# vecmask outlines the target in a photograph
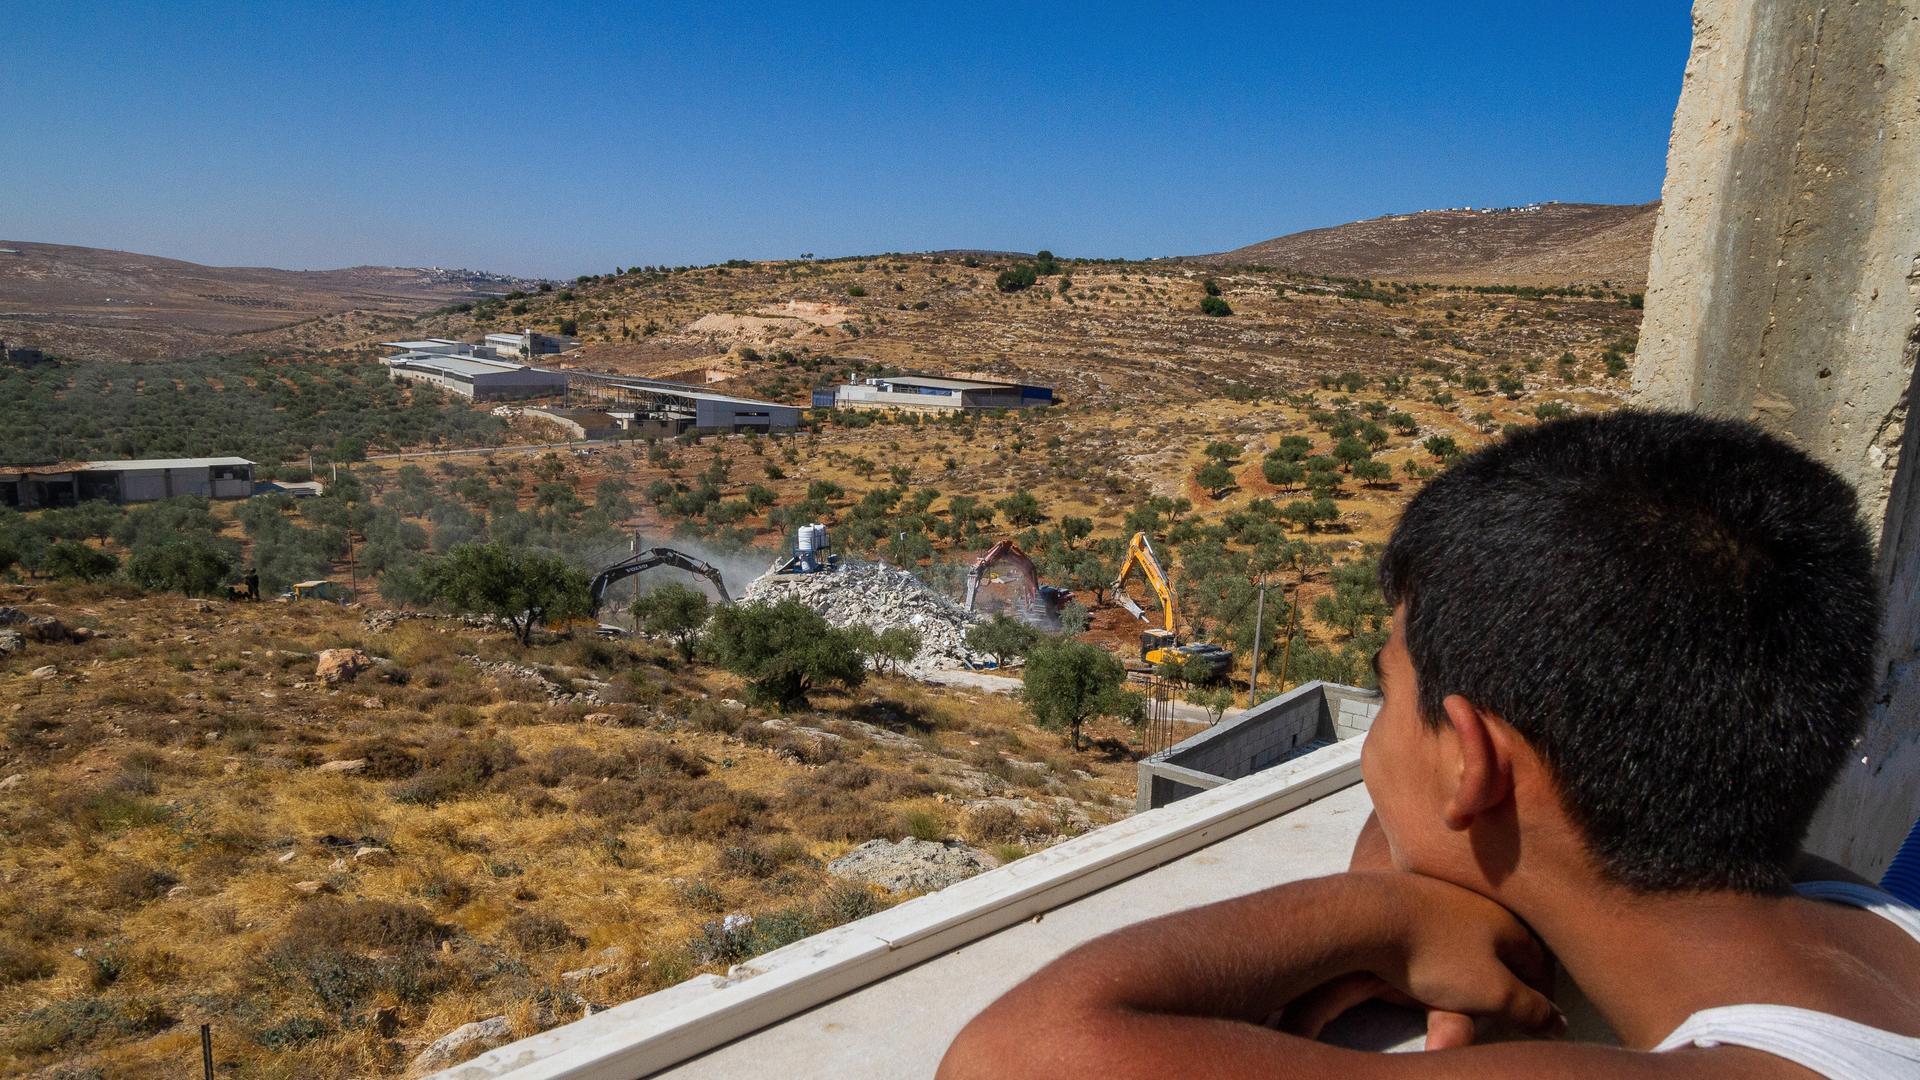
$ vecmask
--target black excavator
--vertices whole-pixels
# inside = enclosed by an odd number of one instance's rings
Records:
[[[712,584],[722,603],[732,604],[731,598],[724,585],[720,571],[708,563],[669,547],[652,547],[637,552],[625,559],[601,570],[590,582],[590,616],[597,618],[609,589],[615,583],[658,566],[671,566],[704,577]]]

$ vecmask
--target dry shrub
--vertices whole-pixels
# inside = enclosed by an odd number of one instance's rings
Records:
[[[617,755],[603,755],[584,745],[570,744],[554,748],[543,755],[534,767],[533,777],[543,787],[554,787],[572,780],[603,780],[620,776],[625,770],[626,763]]]
[[[636,741],[627,752],[627,756],[643,774],[649,773],[658,776],[677,774],[691,778],[703,777],[707,772],[706,764],[698,755],[658,739],[646,738]]]
[[[826,765],[814,775],[815,782],[822,786],[851,791],[864,789],[879,779],[879,773],[869,766],[856,763],[843,762]]]
[[[891,819],[876,808],[872,799],[842,789],[818,786],[806,777],[794,777],[787,785],[788,801],[785,808],[796,827],[807,834],[823,840],[863,841],[881,836],[890,831]]]
[[[709,781],[704,783],[683,782],[656,786],[650,794],[660,810],[653,824],[662,835],[713,837],[732,832],[766,828],[767,801],[758,795],[734,790],[721,783]]]
[[[160,898],[180,880],[176,875],[164,869],[136,864],[129,864],[118,868],[103,881],[101,903],[103,907],[133,906]]]
[[[118,706],[157,713],[169,713],[177,709],[177,701],[171,693],[163,688],[148,685],[132,684],[119,684],[105,689],[96,701],[102,706]]]
[[[430,714],[435,722],[459,729],[471,728],[481,723],[483,718],[477,709],[470,704],[458,703],[447,703],[434,708]]]
[[[621,826],[633,824],[642,820],[646,794],[638,784],[625,780],[610,780],[590,787],[574,801],[574,810],[598,816],[610,824]]]
[[[1022,816],[1009,806],[1002,804],[991,804],[976,809],[967,816],[964,829],[966,837],[977,844],[1004,844],[1017,842],[1029,831]]]
[[[750,725],[757,729],[759,725],[749,720],[744,712],[727,709],[710,700],[698,700],[689,704],[681,717],[695,729],[722,734],[740,734],[744,737],[751,737],[743,729]]]
[[[586,939],[574,933],[562,920],[538,913],[521,913],[510,918],[505,927],[507,935],[524,950],[530,952],[541,952],[584,945]]]
[[[421,753],[422,767],[418,774],[397,786],[392,794],[397,801],[430,805],[481,790],[495,777],[519,764],[521,760],[512,744],[497,738],[474,739],[442,738],[428,745]]]
[[[55,967],[53,960],[47,953],[22,942],[0,937],[0,986],[43,978],[53,974]]]
[[[542,711],[527,702],[507,702],[495,708],[491,714],[492,721],[503,726],[525,726],[540,723],[545,719]]]
[[[784,836],[774,843],[765,843],[750,839],[725,847],[717,860],[717,870],[726,876],[767,879],[790,864],[813,861],[803,845],[791,836]]]
[[[455,977],[434,952],[439,942],[455,933],[418,906],[370,900],[345,901],[321,897],[296,910],[280,940],[263,955],[261,963],[268,977],[306,989],[330,1012],[347,1014],[377,996],[388,996],[408,1005],[422,1002],[451,987]]]
[[[387,736],[373,736],[348,744],[339,754],[344,759],[363,759],[367,763],[361,775],[373,779],[402,779],[413,775],[420,769],[420,761],[413,748],[403,741]]]
[[[660,684],[647,678],[641,669],[631,669],[612,679],[602,693],[605,700],[614,704],[649,705],[659,702],[665,693]]]
[[[169,1028],[178,1021],[157,1002],[141,999],[114,1001],[99,997],[82,997],[55,1001],[20,1015],[5,1048],[13,1053],[30,1056],[56,1051],[74,1052],[104,1036],[147,1036]]]

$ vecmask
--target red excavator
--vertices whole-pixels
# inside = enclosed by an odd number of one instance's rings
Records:
[[[980,586],[989,580],[989,572],[997,565],[1005,564],[1013,570],[1013,581],[1019,589],[1019,602],[1023,612],[1030,612],[1048,620],[1070,595],[1068,591],[1040,584],[1034,562],[1011,540],[1000,540],[970,565],[967,576],[965,607],[968,612],[974,612]]]

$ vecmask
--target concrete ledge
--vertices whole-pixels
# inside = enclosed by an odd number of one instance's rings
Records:
[[[435,1075],[445,1080],[623,1080],[654,1073],[920,963],[1234,835],[1360,782],[1358,740],[1335,745],[1163,808],[1136,815],[945,889],[758,957],[733,969],[725,979],[707,975],[495,1050]]]

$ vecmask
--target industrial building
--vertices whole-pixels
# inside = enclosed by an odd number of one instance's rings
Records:
[[[8,346],[5,341],[0,341],[0,362],[21,366],[30,366],[46,361],[46,355],[42,349],[23,346]]]
[[[896,375],[868,379],[856,384],[846,384],[815,390],[813,397],[814,407],[830,408],[947,411],[1007,409],[1046,407],[1054,401],[1051,388],[1014,382],[964,377],[941,377],[914,375]]]
[[[383,360],[395,380],[433,385],[476,401],[497,401],[541,397],[561,393],[567,386],[567,374],[468,353],[430,352],[412,348]],[[407,347],[421,343],[390,343]],[[468,350],[474,347],[454,342]]]
[[[101,461],[29,467],[0,467],[0,506],[24,509],[70,506],[83,501],[142,502],[178,496],[192,496],[221,499],[246,498],[254,494],[253,462],[236,456],[207,458]]]
[[[719,394],[684,384],[645,378],[570,371],[570,394],[595,402],[634,435],[671,435],[690,429],[706,432],[756,431],[761,432],[792,430],[799,426],[803,411],[801,407]]]
[[[504,359],[517,357],[527,359],[537,356],[564,352],[577,347],[579,343],[577,339],[558,335],[548,335],[527,329],[517,333],[488,333],[483,340],[483,346],[492,350],[494,356]]]

